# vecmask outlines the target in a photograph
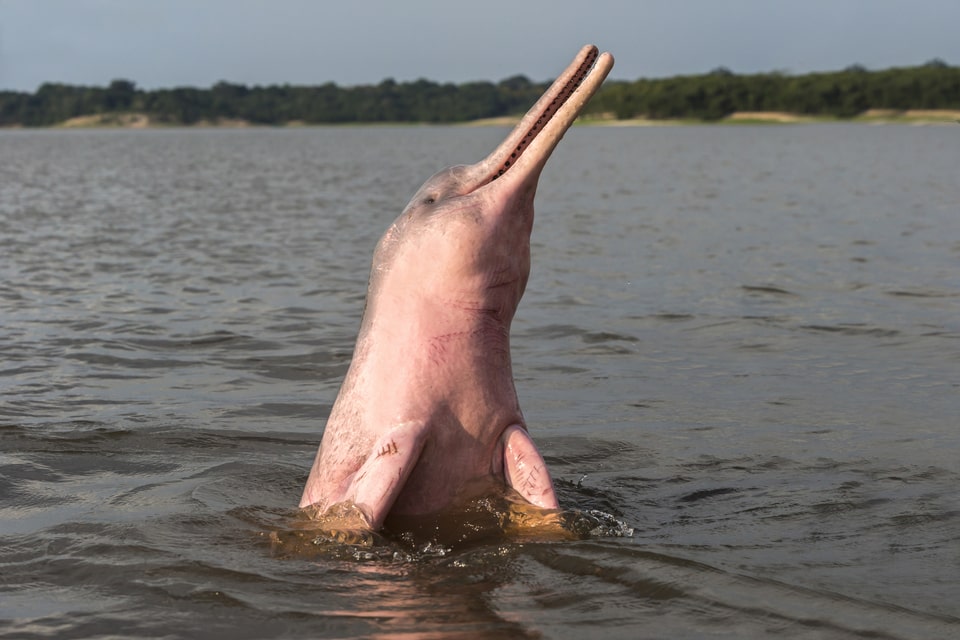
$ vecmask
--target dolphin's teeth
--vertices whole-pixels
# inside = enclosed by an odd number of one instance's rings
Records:
[[[536,120],[529,128],[508,159],[502,164],[497,172],[488,179],[490,183],[504,174],[527,148],[533,140],[547,125],[550,121],[563,107],[577,89],[590,74],[599,56],[599,50],[593,49],[585,58],[542,111]]]

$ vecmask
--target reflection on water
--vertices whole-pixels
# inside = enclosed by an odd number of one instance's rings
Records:
[[[315,554],[275,554],[269,534],[288,531],[323,423],[353,349],[373,243],[424,179],[445,165],[475,161],[501,140],[503,130],[433,127],[226,131],[0,131],[0,634],[18,637],[164,636],[247,637],[624,637],[946,638],[960,630],[956,576],[960,570],[960,430],[960,280],[960,190],[953,128],[827,126],[571,130],[545,171],[538,196],[531,279],[513,327],[514,365],[521,402],[568,513],[608,514],[610,527],[577,542],[475,538],[464,544],[404,543],[402,537],[365,547],[333,546]]]

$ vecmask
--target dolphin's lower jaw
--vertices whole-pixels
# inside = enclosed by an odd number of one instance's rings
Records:
[[[597,91],[613,65],[613,57],[608,53],[601,54],[595,46],[589,45],[583,47],[574,60],[531,108],[501,145],[485,161],[490,170],[489,182],[496,180],[516,166],[535,165],[527,171],[538,171],[546,162],[565,132],[577,118],[588,101]]]
[[[583,48],[575,61],[562,75],[557,78],[545,94],[529,111],[517,126],[513,134],[507,138],[492,156],[498,155],[504,147],[507,147],[520,132],[524,134],[511,152],[509,158],[501,162],[496,172],[489,180],[493,181],[503,175],[522,155],[529,145],[561,109],[566,106],[576,90],[594,69],[594,65],[599,57],[599,51],[595,46],[588,45]],[[574,117],[578,116],[582,105],[577,105]],[[606,71],[599,71],[605,78]]]

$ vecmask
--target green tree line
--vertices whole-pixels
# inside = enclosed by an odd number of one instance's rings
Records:
[[[619,119],[637,117],[660,119],[687,118],[708,121],[720,119],[735,112],[777,111],[810,116],[853,117],[871,109],[880,109],[900,111],[911,109],[960,109],[960,68],[936,59],[920,66],[870,71],[859,65],[853,65],[841,71],[798,75],[779,73],[738,75],[722,67],[702,75],[608,83],[590,106],[595,111],[611,113]]]
[[[378,84],[343,88],[331,83],[318,86],[277,85],[262,87],[220,82],[208,89],[186,87],[141,91],[130,80],[114,80],[107,88],[44,83],[35,93],[0,91],[0,126],[50,126],[78,116],[132,112],[148,114],[154,122],[188,125],[201,121],[236,119],[267,125],[299,121],[307,123],[458,122],[522,112],[539,97],[547,84],[534,84],[524,76],[516,76],[497,83],[475,82],[460,84],[439,84],[424,79],[400,84],[389,78]]]
[[[399,83],[389,78],[376,85],[340,87],[332,83],[316,86],[273,85],[264,87],[220,82],[208,89],[186,87],[142,91],[130,80],[115,79],[107,88],[45,83],[34,92],[0,91],[0,126],[50,126],[78,116],[136,112],[148,115],[154,122],[184,125],[232,118],[267,125],[299,121],[310,124],[400,122],[448,123],[521,114],[537,99],[549,83],[535,83],[520,74],[500,82],[438,83],[422,79]],[[792,75],[783,73],[736,74],[722,67],[706,74],[632,81],[608,81],[587,108],[587,115],[610,115],[619,119],[635,118],[716,120],[738,111],[780,111],[813,116],[851,117],[870,109],[960,109],[960,68],[937,59],[920,66],[871,71],[857,64],[837,72]]]

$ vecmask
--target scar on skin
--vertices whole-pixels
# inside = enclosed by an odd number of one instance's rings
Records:
[[[541,465],[536,465],[527,473],[522,486],[527,489],[530,489],[537,484],[537,480],[539,476],[541,469]]]
[[[398,448],[394,441],[392,441],[388,444],[383,446],[378,452],[376,457],[379,458],[385,455],[393,455],[399,453]]]

